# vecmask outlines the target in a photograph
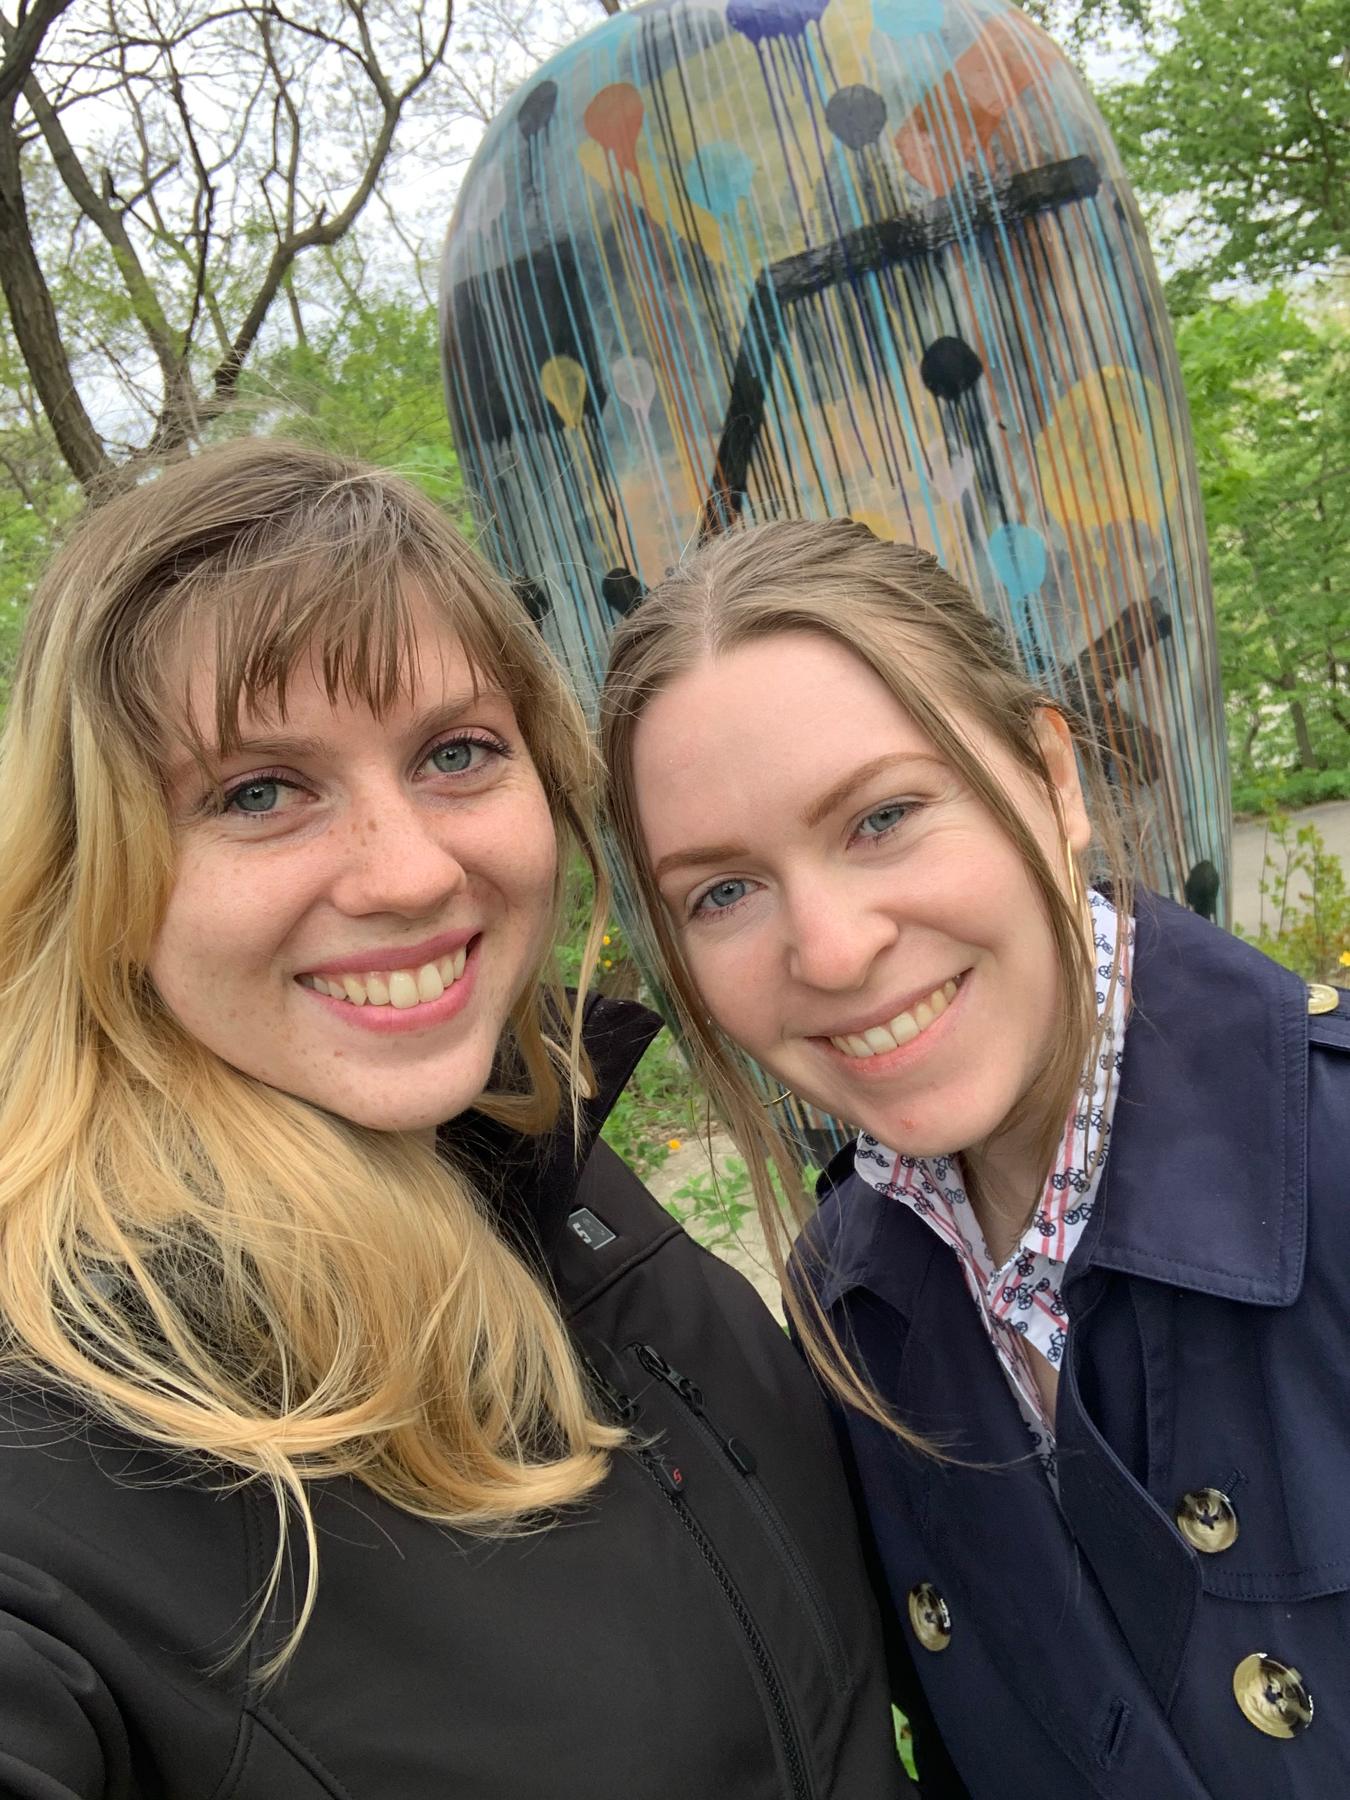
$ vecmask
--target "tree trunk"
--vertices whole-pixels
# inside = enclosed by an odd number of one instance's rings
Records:
[[[111,471],[113,466],[76,390],[50,290],[35,253],[22,182],[19,145],[12,115],[0,117],[0,280],[16,340],[64,460],[85,492],[90,494]]]
[[[1287,703],[1294,729],[1300,769],[1307,771],[1317,771],[1321,766],[1314,751],[1308,726],[1306,712],[1301,701],[1293,697],[1296,686],[1296,679],[1293,670],[1282,664],[1277,683],[1278,688],[1289,696]]]

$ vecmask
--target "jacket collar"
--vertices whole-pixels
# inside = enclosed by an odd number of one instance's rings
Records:
[[[636,1003],[592,995],[586,1001],[583,1017],[583,1039],[595,1079],[595,1093],[582,1104],[580,1137],[574,1137],[571,1111],[564,1107],[551,1130],[537,1137],[527,1137],[474,1111],[441,1127],[439,1141],[468,1172],[495,1215],[498,1226],[532,1261],[551,1267],[554,1249],[566,1224],[581,1173],[622,1090],[663,1024],[658,1016]]]
[[[1301,1288],[1306,1243],[1307,997],[1303,982],[1244,943],[1166,900],[1142,891],[1137,896],[1131,1009],[1111,1146],[1092,1219],[1069,1264],[1070,1284],[1096,1266],[1258,1306],[1291,1305]],[[847,1181],[854,1164],[851,1144],[830,1163],[818,1191],[848,1188],[827,1202],[805,1253],[823,1305],[828,1307],[853,1286],[875,1287],[884,1274],[877,1266],[896,1204],[859,1180]]]
[[[1138,896],[1133,992],[1113,1140],[1096,1211],[1070,1275],[1095,1265],[1232,1300],[1266,1306],[1291,1305],[1301,1289],[1306,1245],[1306,1148],[1308,1068],[1307,989],[1302,981],[1252,948],[1169,902],[1144,892]]]

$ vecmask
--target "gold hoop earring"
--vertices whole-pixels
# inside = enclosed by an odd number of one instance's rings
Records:
[[[778,1107],[791,1098],[791,1090],[783,1088],[779,1095],[773,1099],[761,1102],[761,1106],[767,1110]]]

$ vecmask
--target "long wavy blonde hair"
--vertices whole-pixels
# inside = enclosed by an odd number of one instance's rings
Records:
[[[801,1145],[781,1125],[746,1057],[707,1015],[656,886],[640,825],[633,769],[634,733],[651,701],[697,663],[777,634],[810,632],[835,642],[867,665],[1004,830],[1025,862],[1044,906],[1061,975],[1064,1022],[1046,1066],[1007,1123],[1028,1126],[1048,1168],[1099,1024],[1083,920],[1010,796],[965,739],[961,722],[974,720],[1059,810],[1037,725],[1045,707],[1062,714],[1072,730],[1095,836],[1095,872],[1109,881],[1118,907],[1130,908],[1131,878],[1125,843],[1126,796],[1106,782],[1096,745],[1060,702],[1026,676],[1000,627],[931,556],[913,546],[881,542],[862,524],[838,521],[780,521],[711,538],[650,592],[615,634],[601,700],[600,729],[611,831],[628,869],[640,913],[640,941],[693,1067],[745,1157],[768,1250],[794,1327],[819,1374],[838,1396],[921,1448],[934,1449],[896,1419],[850,1360],[808,1286],[786,1279],[786,1259],[809,1209]],[[980,1168],[965,1158],[967,1181],[976,1187]]]
[[[411,1136],[366,1130],[249,1079],[190,1039],[159,1001],[144,971],[175,873],[163,775],[173,738],[169,674],[186,632],[204,630],[217,651],[216,727],[224,746],[236,738],[242,709],[267,701],[284,711],[288,673],[313,653],[330,693],[386,708],[411,668],[409,589],[444,616],[478,673],[509,694],[560,836],[559,871],[577,848],[592,867],[599,901],[580,986],[594,964],[607,893],[591,821],[593,758],[576,700],[515,597],[492,577],[432,503],[406,482],[307,448],[252,440],[202,453],[88,517],[55,560],[31,603],[0,754],[0,1350],[19,1378],[59,1383],[137,1437],[193,1456],[225,1480],[263,1480],[276,1496],[281,1522],[269,1600],[297,1517],[307,1542],[308,1581],[290,1649],[314,1607],[318,1555],[306,1484],[321,1476],[352,1475],[400,1508],[474,1532],[520,1530],[593,1489],[620,1434],[597,1416],[560,1316],[537,1278],[491,1226],[467,1176]],[[587,1084],[578,1023],[551,968],[551,953],[516,999],[482,1111],[523,1133],[544,1132]]]

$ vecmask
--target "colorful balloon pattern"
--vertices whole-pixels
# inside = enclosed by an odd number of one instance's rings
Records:
[[[1176,896],[1219,875],[1221,916],[1227,911],[1228,815],[1223,727],[1206,556],[1184,398],[1155,271],[1118,155],[1081,79],[1044,33],[1004,0],[656,0],[610,19],[542,67],[491,126],[466,180],[446,244],[442,282],[443,354],[452,427],[488,547],[585,686],[599,678],[612,625],[700,534],[740,519],[845,514],[932,550],[1012,632],[1028,665],[1089,717],[1111,759],[1129,758],[1144,780],[1146,876]]]

